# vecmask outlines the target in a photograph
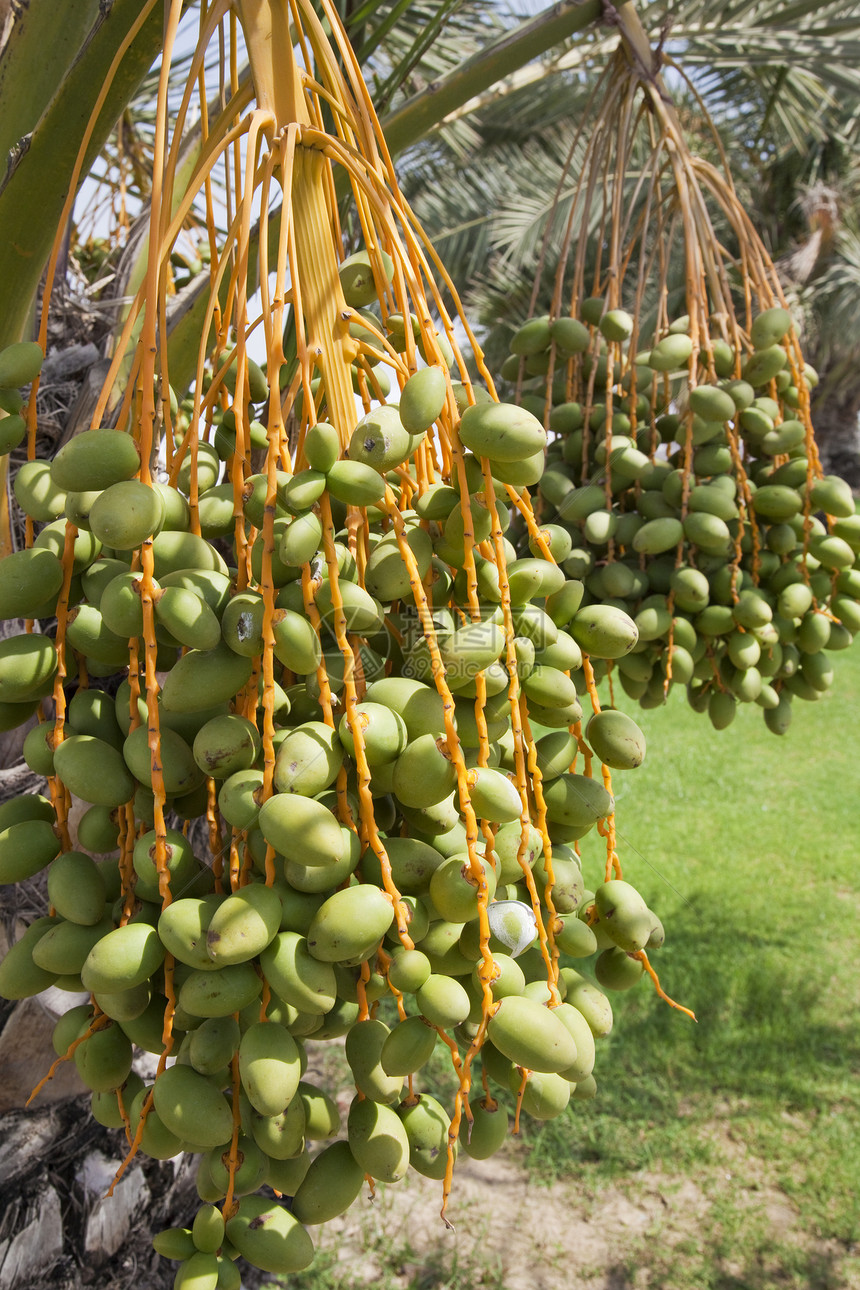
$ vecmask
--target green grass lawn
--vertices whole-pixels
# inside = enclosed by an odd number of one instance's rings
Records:
[[[675,694],[663,709],[639,713],[629,701],[617,700],[642,726],[649,740],[646,761],[638,770],[614,775],[623,876],[638,887],[666,925],[666,946],[651,956],[667,992],[696,1012],[696,1024],[661,1003],[643,982],[629,994],[613,996],[617,1024],[598,1054],[599,1098],[542,1127],[525,1129],[533,1176],[578,1175],[586,1187],[654,1168],[705,1177],[711,1167],[734,1156],[780,1190],[797,1210],[800,1227],[821,1240],[833,1240],[856,1259],[860,1232],[860,887],[857,874],[860,818],[860,651],[838,656],[835,689],[816,705],[796,702],[793,726],[783,739],[770,735],[756,706],[742,707],[733,725],[720,733]],[[653,1283],[670,1287],[841,1286],[786,1248],[780,1277],[762,1280],[755,1268],[756,1245],[769,1237],[732,1208],[727,1187],[720,1218],[698,1260],[687,1251]],[[752,1269],[738,1279],[721,1280],[712,1260],[740,1240]],[[584,871],[600,881],[601,840],[590,836],[583,843]]]
[[[615,774],[619,847],[625,877],[640,889],[666,925],[666,945],[652,957],[667,993],[696,1012],[696,1024],[659,1001],[646,979],[628,994],[614,994],[615,1030],[597,1049],[598,1097],[543,1125],[524,1117],[521,1137],[506,1148],[506,1158],[524,1165],[523,1186],[575,1186],[575,1212],[610,1225],[618,1201],[659,1195],[666,1211],[641,1234],[618,1231],[618,1258],[589,1272],[575,1261],[556,1288],[632,1290],[854,1290],[860,1283],[860,897],[857,859],[860,812],[860,649],[838,657],[835,689],[816,705],[796,702],[793,726],[783,739],[770,735],[756,706],[743,707],[731,728],[718,733],[676,693],[664,708],[646,713],[619,694],[619,705],[642,724],[648,739],[647,761],[636,771]],[[404,1252],[392,1236],[379,1286],[418,1290],[446,1287],[507,1289],[504,1272],[434,1254],[415,1272],[403,1273]],[[317,1267],[289,1283],[296,1290],[358,1290],[359,1285],[325,1248]],[[583,868],[593,886],[602,879],[602,841],[596,834],[583,839]],[[454,1086],[435,1062],[430,1086]]]

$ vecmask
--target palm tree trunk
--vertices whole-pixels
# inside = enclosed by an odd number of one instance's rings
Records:
[[[860,490],[860,389],[860,382],[854,373],[847,379],[848,373],[837,369],[822,373],[822,380],[812,399],[812,418],[823,467],[826,473],[837,474],[846,480],[854,490]]]

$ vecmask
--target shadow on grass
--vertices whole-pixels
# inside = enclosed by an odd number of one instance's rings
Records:
[[[564,1118],[541,1125],[524,1120],[522,1137],[541,1153],[556,1157],[553,1175],[570,1172],[572,1161],[600,1161],[626,1169],[645,1167],[665,1148],[672,1150],[680,1125],[725,1115],[727,1106],[747,1106],[761,1117],[789,1112],[825,1111],[832,1105],[857,1098],[856,1072],[860,1058],[860,1011],[841,1016],[829,994],[830,969],[825,958],[813,956],[808,929],[797,929],[807,940],[800,948],[784,930],[765,935],[748,922],[750,915],[716,907],[711,895],[694,897],[673,919],[668,947],[652,957],[665,990],[696,1013],[697,1024],[659,1000],[645,980],[629,994],[611,996],[616,1019],[610,1040],[597,1043],[597,1100],[573,1104]],[[759,912],[766,925],[767,909]]]
[[[321,1251],[309,1270],[274,1282],[264,1281],[264,1290],[331,1290],[368,1290],[372,1284],[374,1290],[455,1290],[506,1290],[501,1263],[497,1255],[489,1255],[482,1261],[479,1251],[466,1256],[441,1249],[419,1254],[402,1233],[391,1233],[370,1241],[364,1253],[371,1256],[358,1268],[332,1251]]]
[[[749,1266],[738,1274],[715,1272],[713,1281],[707,1285],[707,1290],[778,1290],[782,1287],[802,1287],[806,1290],[844,1290],[845,1283],[838,1256],[828,1253],[811,1252],[797,1258],[789,1256],[787,1263],[781,1267],[770,1264],[766,1266]]]
[[[730,1272],[719,1266],[719,1260],[709,1260],[704,1250],[699,1250],[699,1257],[686,1258],[683,1254],[664,1264],[658,1256],[652,1260],[653,1250],[645,1252],[638,1258],[607,1268],[600,1290],[633,1290],[641,1281],[638,1276],[644,1266],[648,1271],[648,1285],[657,1290],[781,1290],[844,1290],[846,1285],[839,1252],[801,1250],[794,1247],[771,1247],[748,1256],[740,1270]]]

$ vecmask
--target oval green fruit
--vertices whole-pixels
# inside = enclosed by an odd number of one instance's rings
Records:
[[[518,328],[511,339],[510,346],[511,353],[518,356],[529,356],[540,353],[549,348],[553,335],[548,314],[529,319]]]
[[[628,654],[638,642],[639,632],[635,622],[625,611],[611,606],[595,604],[577,612],[570,625],[570,634],[586,653],[597,658],[616,659]]]
[[[414,993],[429,977],[431,970],[429,959],[423,952],[415,949],[409,950],[398,944],[394,949],[388,968],[388,981],[396,990],[406,993]],[[410,933],[414,932],[413,939],[422,939],[410,922]]]
[[[621,948],[614,947],[605,950],[598,956],[594,968],[595,976],[599,984],[605,988],[620,991],[628,990],[638,983],[645,971],[643,962],[633,958]]]
[[[51,463],[51,476],[57,486],[66,491],[81,492],[91,490],[101,491],[115,484],[130,480],[138,473],[141,463],[139,449],[130,434],[113,429],[95,428],[76,435],[59,449]]]
[[[396,533],[389,533],[380,538],[372,550],[365,569],[365,585],[368,592],[382,602],[388,603],[408,597],[411,589],[410,575],[402,556]],[[423,580],[431,567],[433,552],[433,544],[428,532],[414,525],[408,525],[403,538],[416,560],[419,577]]]
[[[277,933],[280,925],[282,908],[280,898],[273,888],[257,882],[248,884],[228,896],[215,910],[206,934],[207,954],[217,966],[244,963],[256,957],[268,946]]]
[[[56,649],[53,641],[39,632],[10,636],[0,641],[0,703],[22,703],[33,697],[41,697],[41,693],[53,676],[57,665]]]
[[[251,1120],[251,1130],[255,1142],[268,1158],[280,1161],[294,1160],[304,1152],[306,1119],[304,1105],[301,1096],[296,1095],[285,1110],[279,1115],[266,1117],[254,1115]]]
[[[428,430],[441,414],[445,404],[448,388],[446,373],[440,367],[427,367],[416,372],[408,379],[401,393],[399,404],[399,414],[403,427],[411,434],[417,434]]]
[[[196,1248],[202,1252],[212,1254],[222,1246],[225,1233],[225,1221],[220,1211],[212,1205],[205,1205],[196,1213],[192,1226],[192,1236]]]
[[[275,1116],[283,1113],[297,1092],[301,1074],[301,1062],[299,1050],[292,1036],[280,1025],[271,1021],[254,1023],[245,1031],[239,1046],[239,1068],[242,1085],[250,1103],[261,1116]]]
[[[246,1196],[241,1199],[236,1214],[228,1220],[226,1229],[228,1239],[251,1265],[264,1271],[279,1274],[302,1271],[313,1261],[314,1249],[310,1237],[294,1216],[283,1207],[264,1197]]]
[[[213,1076],[228,1066],[237,1052],[241,1036],[238,1022],[232,1017],[206,1018],[197,1028],[190,1033],[188,1051],[190,1063],[199,1073]]]
[[[98,924],[103,915],[106,896],[105,882],[100,870],[90,856],[78,851],[71,851],[58,856],[52,864],[48,874],[48,897],[50,903],[61,917],[86,925]]]
[[[155,613],[157,622],[171,634],[181,645],[206,651],[216,648],[221,638],[221,627],[217,618],[203,598],[186,588],[176,586],[164,587],[155,601]]]
[[[643,949],[648,942],[655,920],[641,895],[628,883],[622,880],[613,879],[600,885],[595,892],[595,905],[600,918],[600,926],[617,946],[628,952],[633,953]]]
[[[309,1170],[311,1159],[306,1150],[292,1159],[286,1160],[266,1159],[264,1181],[275,1190],[283,1195],[294,1196]]]
[[[824,510],[827,514],[840,518],[847,518],[855,514],[854,498],[850,486],[838,476],[829,475],[814,481],[810,489],[810,499],[814,507]]]
[[[504,1109],[496,1102],[492,1107],[487,1106],[485,1096],[482,1094],[470,1101],[471,1121],[464,1115],[460,1125],[460,1144],[466,1155],[473,1159],[482,1160],[488,1159],[500,1150],[505,1141],[508,1131],[508,1116]]]
[[[152,994],[149,982],[147,981],[128,990],[106,994],[94,993],[93,1000],[103,1012],[119,1023],[132,1022],[143,1016],[151,1003]]]
[[[357,1162],[371,1177],[383,1182],[393,1183],[401,1180],[406,1174],[410,1161],[410,1144],[404,1124],[396,1110],[368,1098],[355,1098],[351,1104],[347,1127],[349,1148]]]
[[[214,970],[215,966],[207,953],[206,944],[206,933],[215,909],[223,898],[222,896],[211,896],[205,898],[187,897],[176,899],[162,912],[158,922],[158,934],[168,952],[188,966],[202,971]]]
[[[298,675],[306,675],[316,671],[321,659],[321,647],[317,636],[310,621],[301,614],[287,608],[278,608],[273,618],[274,646],[275,657],[285,666]]]
[[[56,596],[62,585],[63,572],[61,563],[53,552],[39,547],[34,547],[27,550],[11,552],[0,561],[0,618],[7,619],[22,617],[39,616],[35,612]]]
[[[383,404],[363,416],[359,421],[350,439],[348,450],[350,461],[368,466],[381,473],[391,470],[405,460],[412,450],[411,437],[402,424],[396,407]]]
[[[648,357],[648,364],[655,372],[671,372],[685,367],[692,355],[693,345],[689,336],[682,334],[671,334],[662,338],[651,350]]]
[[[340,1115],[336,1103],[321,1090],[308,1082],[302,1081],[299,1087],[299,1094],[305,1109],[305,1130],[307,1138],[312,1141],[335,1137],[340,1127]]]
[[[509,996],[502,1000],[489,1022],[488,1033],[490,1040],[499,1051],[523,1068],[545,1073],[561,1072],[576,1060],[576,1048],[572,1037],[561,1022],[555,1017],[552,1010],[525,996]]]
[[[435,1028],[419,1016],[412,1016],[404,1019],[394,1026],[386,1039],[381,1051],[380,1060],[383,1070],[390,1076],[404,1076],[415,1073],[428,1061],[434,1050],[438,1036]]]
[[[118,1025],[110,1024],[91,1035],[79,1045],[74,1054],[75,1065],[82,1080],[93,1092],[108,1092],[122,1086],[130,1075],[133,1051],[131,1043]]]
[[[374,950],[391,923],[393,914],[390,898],[380,889],[367,883],[337,891],[326,900],[314,916],[308,931],[307,939],[310,955],[324,962],[339,962],[366,957]]]
[[[0,351],[0,389],[14,389],[31,383],[39,375],[45,355],[41,346],[36,341],[19,341],[6,346]]]
[[[576,1061],[562,1073],[564,1078],[575,1083],[587,1078],[592,1072],[595,1059],[595,1039],[590,1026],[583,1015],[576,1007],[565,1001],[554,1010],[555,1016],[571,1034],[577,1049]]]
[[[524,1088],[522,1102],[522,1109],[534,1118],[540,1120],[548,1120],[555,1119],[565,1111],[571,1096],[571,1084],[562,1074],[531,1072]],[[521,1083],[516,1074],[511,1081],[511,1091],[516,1093]]]
[[[0,417],[0,454],[7,455],[15,451],[22,444],[27,432],[27,426],[25,420],[19,413],[11,412],[11,414]],[[0,407],[5,402],[9,400],[0,400]]]
[[[546,433],[540,421],[531,413],[513,404],[501,403],[478,403],[467,408],[460,421],[459,434],[462,443],[477,455],[505,462],[521,461],[544,448],[546,444]]]
[[[163,520],[163,504],[161,496],[156,490],[138,480],[127,480],[112,485],[103,491],[92,507],[89,514],[89,527],[94,536],[107,546],[117,550],[132,550],[156,532]]]
[[[338,270],[342,292],[347,304],[352,308],[361,308],[376,302],[380,298],[376,280],[383,286],[393,279],[394,266],[390,256],[383,250],[377,251],[372,257],[368,250],[362,249],[344,259]]]
[[[753,320],[750,331],[750,337],[755,348],[760,349],[779,343],[790,329],[792,324],[791,315],[784,307],[776,306],[759,313]]]
[[[288,732],[278,748],[274,774],[274,785],[277,792],[287,794],[295,793],[311,798],[321,793],[333,783],[343,762],[343,749],[333,728],[320,721],[310,721],[301,724]]]
[[[214,1253],[197,1250],[192,1256],[183,1262],[177,1270],[173,1283],[173,1290],[215,1290],[219,1283],[219,1261]]]
[[[39,794],[27,793],[11,797],[0,806],[0,831],[4,830],[17,823],[27,820],[43,820],[54,824],[56,818],[53,806],[49,799]]]
[[[277,934],[270,945],[262,952],[260,962],[266,978],[275,994],[281,999],[301,1012],[316,1015],[327,1013],[336,1005],[336,983],[334,971],[329,962],[322,962],[311,954],[305,937],[293,931],[284,931]]]
[[[165,951],[155,928],[143,923],[129,923],[104,935],[90,951],[81,970],[81,978],[87,990],[108,993],[128,990],[150,979],[163,962]]]
[[[575,828],[588,829],[600,819],[604,818],[614,810],[614,800],[601,783],[591,777],[575,774],[563,774],[546,785],[544,789],[548,819],[555,823]]]
[[[638,725],[623,712],[605,709],[590,718],[585,730],[585,737],[602,763],[616,769],[630,769],[638,767],[644,761],[646,748],[644,735]]]
[[[468,624],[455,630],[440,640],[439,645],[441,657],[447,673],[459,688],[498,660],[505,646],[505,632],[494,622],[485,620]]]
[[[91,804],[112,807],[122,805],[133,797],[136,785],[119,751],[103,740],[90,735],[73,735],[63,741],[54,754],[54,767],[57,775],[74,795]]]
[[[292,1199],[291,1211],[300,1223],[312,1225],[326,1222],[344,1212],[357,1198],[361,1192],[366,1170],[356,1159],[347,1142],[339,1141],[328,1146],[315,1157]]]
[[[191,791],[203,782],[203,774],[195,761],[189,744],[175,731],[163,724],[160,733],[160,746],[161,768],[165,792],[169,797],[180,796]],[[148,788],[152,788],[152,757],[147,726],[140,726],[128,735],[123,746],[123,757],[126,764],[139,782]]]
[[[603,1038],[611,1032],[613,1024],[612,1008],[606,996],[596,987],[592,985],[572,970],[562,969],[568,979],[566,993],[564,1002],[573,1007],[583,1015],[595,1038]]]
[[[51,478],[49,462],[40,460],[23,462],[16,474],[13,487],[15,497],[25,514],[37,522],[48,522],[58,519],[64,512],[66,497],[65,491],[58,488]]]
[[[562,670],[543,663],[536,663],[523,679],[522,686],[526,696],[540,707],[564,709],[577,702],[576,686]]]
[[[386,481],[372,466],[360,461],[340,460],[335,463],[326,474],[326,488],[338,501],[357,506],[370,506],[382,500],[385,493]]]
[[[518,789],[511,779],[501,772],[490,767],[479,767],[468,772],[469,788],[469,795],[476,816],[498,824],[510,823],[520,818],[523,811],[523,806]]]
[[[262,743],[255,724],[239,714],[231,713],[216,717],[205,723],[195,736],[192,751],[195,762],[206,775],[218,779],[225,779],[235,772],[248,769],[255,763]]]
[[[394,766],[393,777],[393,788],[396,797],[407,806],[422,807],[434,805],[448,797],[456,785],[456,771],[447,753],[447,741],[429,733],[412,740],[400,755]]]
[[[802,504],[801,499],[795,490],[785,485],[774,484],[761,486],[752,497],[753,507],[757,515],[769,520],[779,522],[789,520],[800,511]]]
[[[0,832],[0,886],[26,881],[46,867],[60,852],[61,844],[51,824],[44,820],[21,820]]]
[[[562,952],[574,958],[583,958],[591,956],[597,949],[597,940],[591,928],[574,913],[561,916],[558,921],[562,925],[554,931],[556,944]]]
[[[57,979],[57,974],[39,967],[32,958],[33,950],[38,942],[50,929],[58,924],[58,919],[45,917],[34,921],[6,952],[0,964],[0,997],[10,1000],[16,1000],[33,996],[53,985]]]
[[[410,1149],[409,1162],[416,1171],[426,1177],[437,1180],[444,1179],[448,1161],[450,1120],[444,1109],[435,1098],[423,1092],[413,1104],[402,1103],[397,1111],[405,1129]],[[452,1147],[456,1156],[457,1144],[455,1140]]]
[[[443,1028],[452,1028],[468,1018],[471,1008],[471,1002],[468,994],[459,981],[454,978],[432,971],[423,984],[415,993],[416,1003],[423,1017],[433,1025]]]
[[[78,975],[90,950],[112,927],[110,918],[102,917],[97,924],[86,926],[62,918],[42,936],[32,952],[35,964],[62,977],[74,977]]]
[[[331,468],[338,459],[340,454],[340,444],[336,428],[327,422],[319,422],[309,428],[305,436],[304,449],[308,465],[312,469],[325,473]]]
[[[197,1150],[210,1150],[230,1142],[233,1130],[233,1118],[230,1104],[215,1083],[189,1066],[177,1064],[162,1072],[155,1081],[154,1100],[155,1109],[168,1130]]]
[[[191,1230],[187,1228],[171,1228],[158,1233],[152,1238],[152,1246],[158,1254],[165,1258],[177,1261],[189,1258],[195,1253],[196,1247],[192,1238]]]
[[[263,803],[259,813],[258,824],[265,838],[279,853],[295,858],[308,867],[331,865],[341,858],[343,851],[343,839],[338,821],[322,803],[298,793],[278,793]]]
[[[179,991],[178,1002],[181,1008],[195,1017],[205,1018],[229,1016],[250,1004],[259,996],[263,983],[250,963],[241,963],[211,970],[194,970],[187,976]]]
[[[734,419],[736,411],[735,401],[728,392],[718,387],[707,385],[701,385],[690,391],[689,401],[691,410],[707,422],[723,422]]]
[[[398,1099],[403,1081],[402,1076],[391,1076],[382,1068],[381,1055],[390,1030],[382,1020],[369,1018],[354,1024],[346,1036],[345,1052],[356,1086],[367,1100],[389,1104]]]
[[[742,371],[743,379],[757,389],[767,385],[785,368],[788,361],[786,350],[779,344],[772,344],[758,349],[746,359]]]
[[[204,711],[220,703],[229,701],[247,684],[253,669],[253,660],[238,655],[223,643],[210,651],[190,650],[174,664],[165,679],[162,691],[162,704],[166,712],[185,713]]]

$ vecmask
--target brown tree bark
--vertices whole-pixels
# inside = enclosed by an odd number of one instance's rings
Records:
[[[855,491],[860,490],[860,377],[860,370],[853,363],[850,370],[844,370],[846,365],[840,364],[838,368],[823,372],[821,383],[813,393],[812,406],[812,419],[822,463],[825,473],[840,475]]]

